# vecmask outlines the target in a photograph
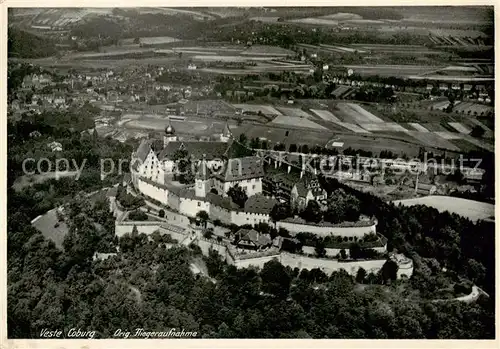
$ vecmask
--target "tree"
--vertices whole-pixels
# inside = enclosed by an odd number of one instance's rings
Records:
[[[211,239],[213,235],[213,231],[211,230],[206,230],[203,234],[204,238],[209,239]]]
[[[390,280],[396,280],[397,278],[397,272],[399,268],[396,262],[392,261],[393,260],[389,260],[382,266],[381,273],[382,277],[385,283],[386,282]]]
[[[484,136],[485,130],[483,128],[478,125],[475,125],[472,130],[471,132],[471,136],[476,138],[480,138]]]
[[[160,212],[158,213],[159,217],[164,218],[165,216],[165,211],[162,209],[158,211]]]
[[[289,293],[291,278],[288,274],[286,268],[279,262],[275,259],[265,263],[260,275],[262,282],[262,289],[264,292],[272,294],[277,297],[285,300]]]
[[[316,255],[321,258],[325,256],[326,254],[326,245],[324,239],[319,238],[316,242],[315,249]]]
[[[140,44],[140,39],[141,38],[138,37],[134,38],[134,44]]]
[[[356,282],[361,283],[363,283],[364,280],[367,275],[367,273],[365,269],[361,267],[360,267],[357,272],[356,277]]]
[[[318,223],[322,220],[322,213],[319,205],[317,201],[313,200],[310,200],[307,205],[305,209],[301,214],[302,218],[309,222]]]
[[[285,203],[277,203],[272,209],[270,215],[271,219],[275,222],[282,220],[286,218],[291,217],[292,213],[291,209],[289,205]]]
[[[209,215],[206,211],[202,210],[196,213],[196,218],[202,223],[204,228],[208,227],[207,226],[207,222],[209,219]]]
[[[243,208],[245,204],[245,203],[248,199],[248,197],[245,190],[237,184],[236,184],[228,190],[227,194],[232,200],[235,203],[241,208]]]

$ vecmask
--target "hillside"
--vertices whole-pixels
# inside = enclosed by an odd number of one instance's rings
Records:
[[[8,57],[23,58],[39,58],[51,56],[56,53],[55,45],[49,40],[21,30],[11,27],[8,31]]]

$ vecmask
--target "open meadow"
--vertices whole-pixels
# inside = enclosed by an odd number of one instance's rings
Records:
[[[468,218],[474,221],[481,220],[494,220],[495,212],[495,206],[491,204],[460,198],[445,196],[427,196],[425,197],[393,201],[396,205],[400,204],[405,206],[424,205],[436,208],[439,212],[443,212],[447,211],[451,213],[455,213]]]

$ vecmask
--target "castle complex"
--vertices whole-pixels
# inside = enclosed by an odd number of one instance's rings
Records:
[[[316,224],[304,221],[297,217],[273,222],[271,218],[271,211],[277,203],[284,202],[299,210],[304,208],[310,200],[326,203],[327,193],[320,185],[316,177],[303,172],[295,173],[290,171],[290,164],[284,170],[279,160],[254,156],[232,158],[230,150],[233,139],[227,123],[216,141],[195,141],[183,139],[177,136],[174,128],[169,121],[162,140],[144,139],[132,156],[131,181],[135,191],[167,209],[166,219],[178,218],[177,222],[196,217],[199,212],[206,211],[211,221],[217,220],[226,225],[234,224],[239,226],[248,225],[255,226],[260,223],[272,224],[278,229],[282,228],[288,230],[291,236],[304,232],[311,233],[320,238],[335,237],[343,239],[346,244],[350,241],[363,241],[365,236],[378,236],[378,241],[371,247],[374,251],[384,254],[387,250],[387,240],[376,232],[377,219],[362,218],[359,222],[346,222],[339,224],[320,223]],[[285,264],[301,267],[318,267],[327,270],[346,269],[350,263],[314,258],[314,247],[304,246],[301,251],[310,257],[280,252],[281,241],[272,241],[256,232],[246,230],[239,246],[258,246],[264,240],[269,242],[269,251],[261,251],[260,246],[258,256],[246,252],[243,259],[229,245],[221,244],[218,248],[233,256],[227,259],[239,267],[251,265],[259,266],[272,258],[277,258]],[[201,235],[168,231],[163,223],[139,222],[130,222],[118,218],[115,232],[119,235],[130,232],[134,225],[142,232],[149,233],[157,229],[163,229],[171,234],[179,234],[180,241],[202,244],[215,244],[208,241]],[[186,168],[181,168],[182,161],[190,164],[192,173],[191,181],[182,185],[177,178]],[[236,204],[228,193],[234,187],[239,187],[248,197],[244,203]],[[326,257],[333,258],[341,253],[342,248],[326,248]],[[374,260],[374,268],[379,271],[385,260]],[[259,237],[253,241],[241,242],[254,235]],[[413,268],[411,264],[409,271],[402,274],[409,276]],[[406,258],[402,265],[409,266]],[[371,265],[367,261],[360,264]]]

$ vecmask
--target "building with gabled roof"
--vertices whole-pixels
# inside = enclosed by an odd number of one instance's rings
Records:
[[[236,232],[236,238],[234,242],[235,245],[241,248],[256,250],[261,250],[266,248],[272,246],[272,239],[268,234],[264,234],[257,231],[253,229],[241,229]]]

